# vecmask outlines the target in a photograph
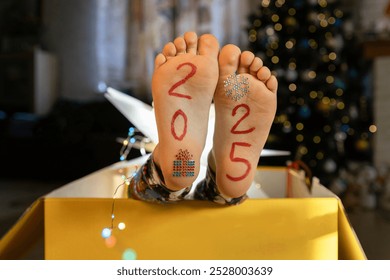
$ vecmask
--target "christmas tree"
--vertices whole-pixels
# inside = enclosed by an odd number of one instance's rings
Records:
[[[376,129],[372,122],[372,102],[368,84],[369,67],[362,57],[359,41],[355,35],[350,17],[340,9],[340,0],[280,0],[274,1],[264,0],[259,2],[258,9],[249,16],[248,39],[250,48],[277,76],[279,83],[277,112],[266,147],[292,151],[291,159],[304,161],[311,169],[313,174],[326,184],[336,176],[339,170],[352,160],[365,161],[372,161],[372,135]]]

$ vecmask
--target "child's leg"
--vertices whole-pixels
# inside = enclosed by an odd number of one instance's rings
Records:
[[[216,119],[213,149],[210,154],[209,161],[209,170],[206,181],[213,182],[210,187],[205,187],[204,182],[199,185],[195,196],[202,198],[200,186],[208,193],[208,199],[227,204],[236,204],[246,198],[246,193],[254,178],[260,155],[269,133],[276,111],[276,103],[277,81],[268,68],[264,66],[262,60],[250,52],[246,51],[242,53],[239,48],[233,45],[228,45],[222,48],[219,57],[219,78],[217,87],[214,97],[216,112]],[[218,198],[210,199],[212,187]]]
[[[200,182],[195,189],[194,198],[200,200],[207,200],[215,202],[219,204],[235,205],[243,202],[247,198],[246,194],[238,197],[234,197],[234,198],[223,195],[218,189],[216,181],[216,167],[214,155],[211,151],[208,156],[208,165],[205,179]]]
[[[152,154],[144,165],[137,171],[132,179],[128,188],[128,193],[129,197],[136,199],[141,200],[152,202],[163,203],[168,203],[183,200],[185,196],[190,192],[191,186],[177,191],[173,191],[169,189],[165,186],[164,179],[161,170],[154,160]]]

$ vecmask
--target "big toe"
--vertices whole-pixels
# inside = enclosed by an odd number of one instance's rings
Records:
[[[241,54],[241,50],[236,46],[232,44],[228,44],[223,47],[220,53],[219,57],[220,75],[222,76],[229,75],[236,72],[239,66],[239,62]]]
[[[217,57],[219,52],[219,45],[218,41],[215,36],[214,36],[210,34],[205,34],[201,36],[200,37],[198,41],[198,54],[201,55],[206,56]]]

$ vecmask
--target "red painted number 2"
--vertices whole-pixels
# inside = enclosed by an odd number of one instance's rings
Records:
[[[188,119],[186,114],[180,109],[176,111],[172,117],[171,122],[171,133],[175,140],[182,141],[186,135],[187,131],[187,123]],[[190,71],[184,78],[177,82],[169,89],[168,94],[175,97],[182,98],[191,99],[193,98],[189,95],[185,94],[176,92],[175,91],[178,87],[186,83],[189,79],[195,75],[197,67],[194,64],[187,62],[179,65],[178,64],[177,70],[179,70],[183,67],[185,66],[189,66],[190,67]],[[183,126],[183,130],[178,134],[176,130],[177,129],[175,124],[179,116],[183,119],[184,124]]]
[[[250,162],[246,159],[239,157],[235,156],[235,147],[238,146],[247,147],[251,147],[251,144],[244,142],[233,142],[231,148],[230,155],[230,159],[232,162],[244,164],[246,168],[245,172],[240,176],[232,176],[226,173],[226,177],[232,181],[240,181],[246,178],[251,170],[251,166]],[[241,108],[245,109],[245,113],[243,115],[233,126],[230,131],[233,134],[248,134],[254,131],[256,129],[253,127],[243,130],[239,130],[237,129],[244,119],[246,119],[250,114],[250,108],[248,105],[244,104],[238,104],[232,111],[232,116],[234,117],[237,113],[238,109]]]
[[[174,92],[175,89],[180,86],[187,82],[191,77],[195,75],[197,67],[191,63],[186,62],[188,63],[183,63],[178,66],[177,69],[178,70],[182,68],[184,66],[189,66],[191,67],[191,71],[181,80],[175,83],[168,91],[169,95],[174,96],[181,98],[193,99],[192,98],[190,95],[188,95],[180,93]]]
[[[244,104],[240,104],[234,108],[232,112],[232,116],[235,116],[237,112],[237,110],[241,107],[245,109],[246,111],[244,115],[240,118],[232,128],[231,131],[231,133],[236,134],[247,134],[251,132],[256,128],[252,127],[246,130],[237,130],[237,128],[242,121],[249,116],[250,112],[250,109],[248,105]]]

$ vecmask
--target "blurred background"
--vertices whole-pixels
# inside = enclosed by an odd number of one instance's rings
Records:
[[[302,160],[317,178],[341,198],[369,258],[390,258],[390,150],[386,147],[390,136],[389,110],[390,104],[388,73],[390,69],[390,1],[384,0],[117,0],[1,0],[0,5],[0,235],[4,234],[31,202],[53,189],[118,161],[140,156],[140,152],[134,149],[124,158],[120,158],[123,143],[119,139],[125,139],[132,124],[102,96],[107,87],[113,87],[151,105],[151,81],[154,57],[166,43],[189,30],[214,34],[222,45],[232,43],[251,51],[261,58],[279,79],[278,109],[266,148],[291,151],[291,156],[261,158],[259,165],[286,165],[287,161]]]

